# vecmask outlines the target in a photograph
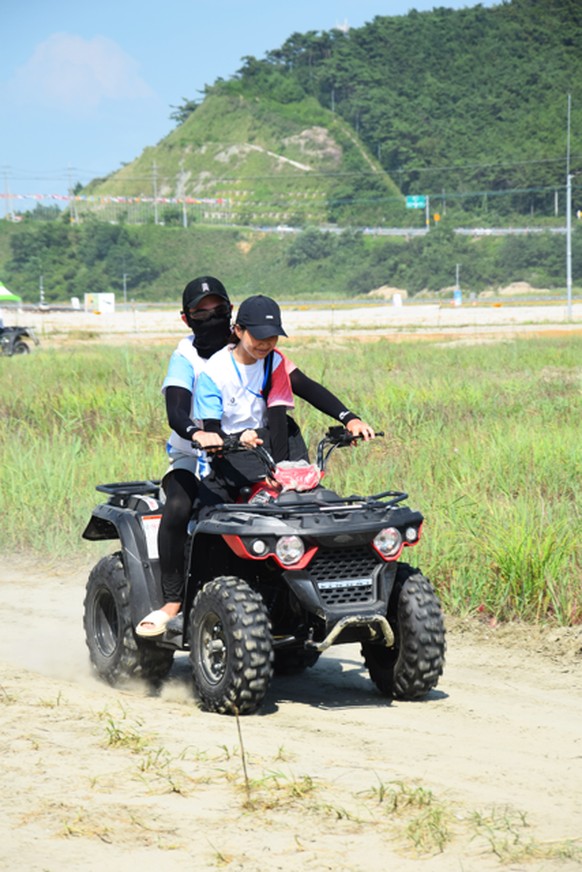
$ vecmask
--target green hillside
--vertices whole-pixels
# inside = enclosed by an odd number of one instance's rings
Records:
[[[379,16],[361,28],[294,34],[262,59],[246,56],[238,73],[207,87],[203,102],[189,100],[173,114],[179,126],[128,165],[105,180],[97,180],[82,193],[99,197],[116,196],[197,200],[187,206],[191,220],[259,225],[327,223],[356,226],[372,224],[422,225],[422,216],[404,208],[404,196],[421,194],[429,197],[431,215],[453,215],[458,223],[493,223],[520,218],[551,222],[563,216],[565,199],[568,94],[571,98],[572,170],[582,167],[582,4],[577,0],[511,0],[486,9],[480,6],[455,10],[442,7],[400,16]],[[79,210],[105,211],[101,200],[79,204]],[[180,222],[179,210],[170,203],[163,220]],[[124,211],[129,220],[144,220],[133,207]],[[574,180],[575,197],[582,197],[582,186]],[[117,206],[115,217],[123,216],[123,206]]]
[[[197,110],[155,147],[149,147],[134,161],[105,180],[96,180],[82,192],[96,200],[78,205],[80,217],[87,211],[93,212],[110,208],[107,197],[158,197],[171,202],[162,204],[168,219],[180,220],[179,208],[175,204],[172,217],[172,199],[188,200],[190,220],[256,225],[350,223],[353,218],[353,201],[358,200],[358,222],[373,223],[403,220],[406,216],[402,199],[395,184],[362,144],[346,122],[323,107],[311,96],[285,104],[266,96],[246,95],[241,88],[222,88],[209,95]],[[124,206],[116,205],[119,218]]]

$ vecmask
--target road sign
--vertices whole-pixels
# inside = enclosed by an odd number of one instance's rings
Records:
[[[421,209],[426,208],[426,197],[423,195],[415,195],[411,196],[406,196],[406,208]]]

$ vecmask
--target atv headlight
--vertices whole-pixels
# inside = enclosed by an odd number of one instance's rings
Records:
[[[298,562],[303,556],[305,552],[305,547],[301,538],[295,535],[289,535],[278,538],[275,549],[275,553],[282,564],[287,565],[291,565]]]
[[[252,553],[258,556],[264,555],[268,549],[267,543],[261,539],[254,539],[250,545],[250,549]]]
[[[376,536],[373,541],[374,546],[383,556],[388,557],[397,553],[401,547],[402,543],[402,536],[399,530],[394,527],[388,527],[381,530]]]

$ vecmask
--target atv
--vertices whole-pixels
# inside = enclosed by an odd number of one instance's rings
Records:
[[[0,349],[2,354],[8,356],[30,353],[29,343],[25,340],[31,339],[35,345],[39,345],[39,341],[33,329],[28,327],[20,327],[12,326],[0,328]]]
[[[444,666],[445,630],[440,604],[430,583],[420,571],[399,560],[404,549],[419,544],[424,516],[405,505],[406,492],[386,491],[369,496],[341,496],[321,484],[331,452],[356,441],[344,427],[331,427],[317,447],[317,463],[275,464],[263,446],[253,449],[265,464],[265,480],[242,492],[238,502],[211,507],[191,523],[185,560],[185,595],[182,613],[168,623],[163,635],[144,639],[133,632],[142,617],[163,604],[157,549],[157,531],[164,507],[160,481],[121,482],[96,486],[109,499],[96,507],[82,537],[89,540],[120,539],[121,549],[98,562],[89,575],[84,604],[84,629],[91,662],[98,675],[113,685],[137,676],[156,686],[169,674],[175,651],[188,651],[196,693],[204,709],[215,712],[248,714],[259,710],[274,674],[301,673],[332,645],[358,642],[370,677],[384,696],[405,700],[422,699],[436,686]],[[242,449],[235,437],[229,437],[220,451],[222,455]]]

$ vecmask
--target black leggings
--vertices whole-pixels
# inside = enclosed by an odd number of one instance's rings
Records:
[[[198,494],[199,481],[193,473],[185,469],[171,470],[164,478],[163,485],[166,498],[158,533],[158,549],[160,562],[162,590],[165,602],[182,602],[184,593],[185,571],[185,554],[188,524],[192,516],[194,502]]]

